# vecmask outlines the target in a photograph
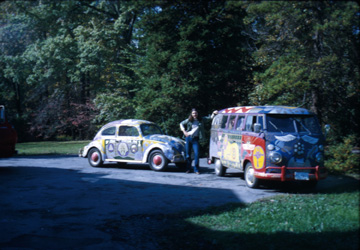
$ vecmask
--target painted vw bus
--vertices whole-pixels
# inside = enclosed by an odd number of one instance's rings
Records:
[[[209,163],[215,162],[215,173],[219,176],[224,176],[227,168],[234,168],[244,172],[244,176],[247,186],[251,188],[256,188],[259,184],[259,180],[296,181],[303,181],[309,186],[315,186],[318,180],[323,179],[327,177],[327,172],[324,166],[324,143],[325,139],[318,122],[317,117],[306,109],[293,107],[281,106],[245,106],[229,108],[219,111],[218,115],[214,118],[212,123],[209,153]]]
[[[79,152],[80,157],[88,158],[89,164],[94,167],[98,167],[102,166],[104,162],[112,162],[125,163],[129,162],[138,163],[148,163],[153,170],[158,171],[164,171],[170,161],[181,167],[185,166],[185,141],[181,140],[177,138],[165,135],[159,127],[154,123],[147,121],[130,119],[128,120],[120,120],[111,122],[102,127],[98,132],[92,141]]]
[[[5,106],[1,105],[0,106],[0,157],[10,157],[17,153],[16,149],[15,151],[15,146],[18,138],[17,133],[13,126],[7,121],[5,111]]]

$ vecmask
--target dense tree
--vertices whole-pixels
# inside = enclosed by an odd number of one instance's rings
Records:
[[[359,20],[360,16],[359,5],[354,2],[322,1],[295,2],[275,1],[266,1],[259,3],[251,3],[246,6],[249,14],[248,22],[252,24],[258,39],[258,50],[253,54],[258,65],[262,66],[263,70],[253,75],[256,88],[252,95],[252,103],[257,104],[281,104],[307,107],[317,114],[322,121],[333,124],[336,131],[340,136],[349,133],[349,129],[354,132],[359,128],[359,108],[360,100],[359,83],[360,79],[359,72]]]
[[[24,137],[24,133],[21,132],[27,130],[25,125],[28,119],[28,109],[25,104],[26,100],[26,94],[30,89],[26,83],[26,79],[31,69],[22,55],[26,50],[28,45],[35,41],[37,36],[36,32],[32,29],[32,25],[29,18],[12,2],[7,1],[5,2],[1,2],[0,15],[0,103],[7,105],[7,115],[13,122],[16,125],[20,138]]]
[[[197,2],[185,1],[163,1],[158,5],[147,8],[139,23],[139,46],[144,52],[143,56],[139,62],[138,73],[142,87],[137,93],[137,115],[143,117],[160,122],[164,117],[165,122],[172,133],[178,133],[178,123],[190,113],[191,108],[195,107],[199,109],[201,114],[206,115],[212,110],[247,103],[249,68],[250,55],[245,45],[247,39],[241,34],[244,27],[242,20],[245,14],[243,9],[231,2],[217,1],[201,1]]]
[[[127,1],[42,1],[24,1],[0,3],[6,7],[2,17],[2,42],[12,38],[9,34],[15,34],[21,38],[15,45],[20,48],[10,50],[11,44],[2,47],[3,56],[1,62],[4,67],[1,75],[3,88],[11,91],[6,92],[0,91],[9,101],[13,100],[12,96],[16,97],[17,109],[9,109],[21,116],[22,110],[26,110],[27,120],[31,121],[30,131],[33,135],[43,138],[53,138],[59,132],[76,136],[70,123],[66,130],[64,121],[75,119],[79,114],[73,112],[73,108],[92,102],[97,95],[117,88],[124,76],[133,74],[129,70],[128,51],[128,47],[131,42],[133,22],[136,15],[127,10],[131,9]],[[88,109],[88,115],[92,116],[93,109]],[[86,135],[77,130],[77,134]]]
[[[96,126],[115,119],[132,118],[148,119],[158,123],[171,134],[179,135],[178,124],[195,106],[203,116],[214,110],[237,105],[249,105],[282,104],[306,107],[318,114],[322,122],[332,124],[338,135],[359,133],[359,41],[359,4],[351,1],[307,1],[303,2],[283,1],[221,1],[213,0],[191,1],[179,0],[175,1],[77,0],[60,1],[40,0],[36,1],[0,1],[0,104],[5,104],[20,134],[20,140],[30,134],[35,137],[53,139],[60,135],[76,138],[88,138],[93,134]]]

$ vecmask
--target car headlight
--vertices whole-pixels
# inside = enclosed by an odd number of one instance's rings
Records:
[[[269,154],[271,162],[277,164],[281,163],[282,159],[282,157],[281,153],[275,151],[271,151],[273,152],[270,152],[270,156]]]

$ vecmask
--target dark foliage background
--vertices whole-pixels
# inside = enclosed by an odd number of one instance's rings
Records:
[[[69,138],[74,139],[90,139],[99,126],[116,119],[131,118],[147,119],[157,123],[173,135],[180,136],[178,124],[189,115],[191,108],[195,107],[205,116],[214,110],[239,105],[260,105],[279,104],[305,107],[317,113],[322,124],[331,124],[333,131],[332,140],[337,141],[348,134],[359,139],[359,47],[359,4],[354,1],[219,1],[215,0],[201,1],[134,1],[116,0],[78,1],[74,0],[62,1],[39,0],[35,1],[1,1],[0,6],[0,104],[6,105],[8,117],[17,129],[20,141]]]

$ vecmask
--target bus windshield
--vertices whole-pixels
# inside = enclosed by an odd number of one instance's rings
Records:
[[[321,133],[320,127],[318,121],[316,117],[312,115],[267,115],[267,131],[270,132],[293,133],[306,133],[310,134],[314,133],[316,134]]]

